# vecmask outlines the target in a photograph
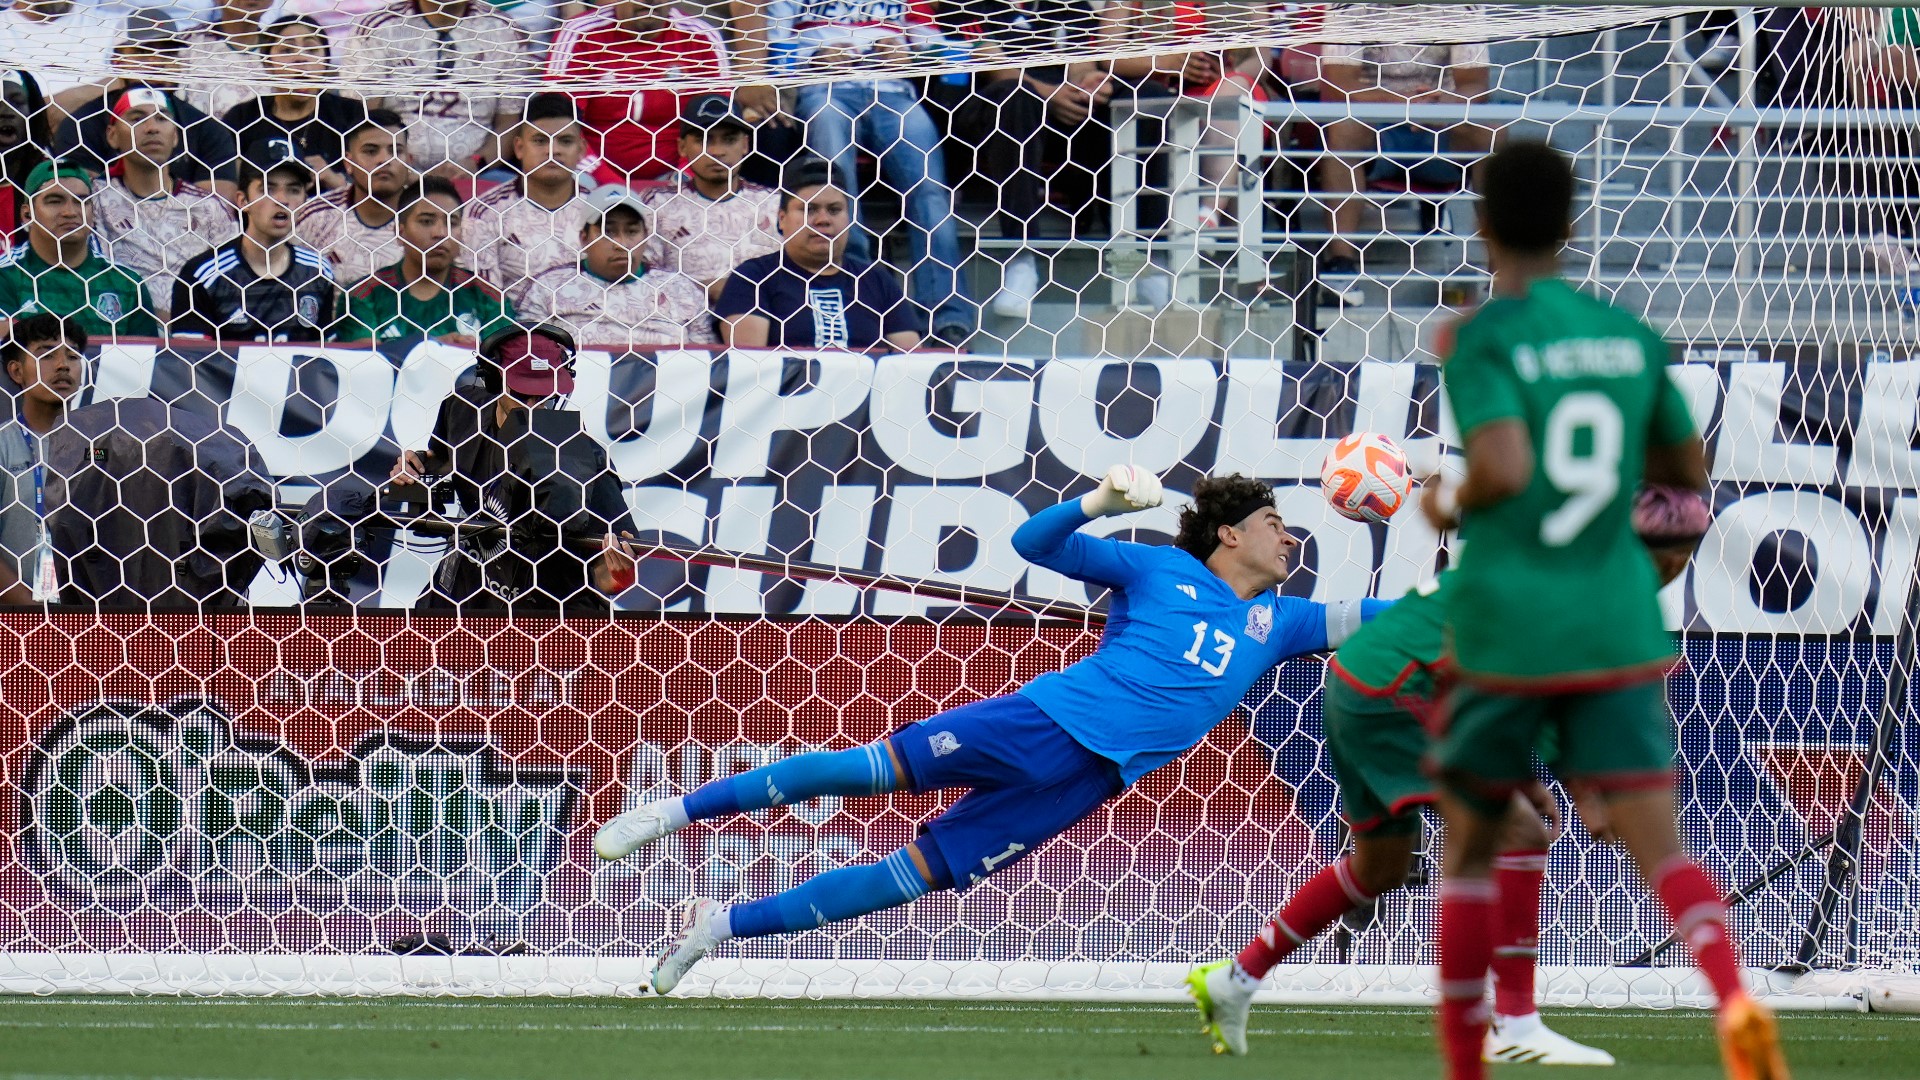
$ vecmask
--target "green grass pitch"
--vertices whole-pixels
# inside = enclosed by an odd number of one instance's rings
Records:
[[[1388,1080],[1437,1077],[1427,1010],[1344,1007],[1263,1007],[1255,1013],[1249,1058],[1214,1058],[1190,1010],[1167,1005],[900,1002],[868,1003],[675,1000],[565,1001],[46,999],[0,998],[0,1078],[495,1078],[729,1080],[951,1080],[1283,1077]],[[1549,1022],[1572,1037],[1611,1049],[1621,1062],[1612,1072],[1572,1070],[1575,1074],[1665,1080],[1713,1080],[1721,1076],[1708,1017],[1701,1012],[1552,1011]],[[1782,1022],[1797,1080],[1897,1080],[1920,1077],[1920,1017],[1786,1014]],[[1564,1077],[1569,1070],[1499,1065],[1496,1077]]]

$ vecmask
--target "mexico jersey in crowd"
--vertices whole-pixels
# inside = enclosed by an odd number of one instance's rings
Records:
[[[557,35],[547,62],[547,78],[592,79],[607,76],[709,76],[722,80],[731,74],[726,42],[719,28],[708,20],[671,8],[650,22],[647,16],[632,23],[621,23],[616,5],[609,4],[567,21]],[[661,177],[677,169],[681,93],[667,89],[649,89],[626,93],[574,95],[591,154],[581,166],[600,181],[625,183]]]
[[[173,295],[173,277],[194,257],[239,235],[239,227],[232,203],[210,191],[184,181],[174,181],[171,190],[149,198],[136,197],[120,181],[111,178],[95,181],[90,203],[95,232],[109,261],[140,274],[161,317],[165,317]]]
[[[647,191],[641,195],[651,215],[651,231],[642,253],[649,267],[682,273],[705,286],[724,278],[741,262],[778,251],[783,243],[778,224],[781,197],[775,189],[745,182],[729,197],[715,201],[700,193],[684,174],[679,174],[671,185]]]
[[[495,115],[518,112],[519,100],[487,89],[522,81],[536,69],[529,42],[520,27],[485,0],[469,0],[459,19],[446,29],[435,29],[409,0],[367,15],[338,47],[342,78],[349,83],[376,88],[383,82],[403,81],[414,86],[445,82],[459,88],[419,95],[399,94],[381,99],[408,123],[408,157],[417,169],[427,170],[445,162],[468,163],[478,155],[491,134]]]
[[[474,271],[500,289],[515,304],[520,305],[535,278],[547,270],[575,265],[579,258],[585,206],[577,197],[555,210],[543,206],[524,196],[519,180],[489,190],[468,204],[462,227],[462,240]]]
[[[553,321],[565,326],[582,346],[625,348],[658,345],[704,345],[717,343],[705,287],[687,276],[671,271],[644,268],[620,281],[609,281],[592,273],[582,265],[569,265],[550,269],[534,279],[519,307],[524,322]]]
[[[300,242],[320,252],[332,265],[335,278],[348,287],[368,277],[376,270],[399,261],[401,254],[395,221],[374,227],[366,224],[350,204],[350,188],[342,187],[308,200],[296,213],[295,230]]]
[[[319,342],[332,323],[338,295],[329,263],[319,253],[299,244],[291,245],[291,262],[278,277],[262,277],[244,259],[243,239],[236,239],[187,264],[174,287],[170,333],[206,337],[217,342]]]

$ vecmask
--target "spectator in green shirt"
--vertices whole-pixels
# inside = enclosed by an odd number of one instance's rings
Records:
[[[91,249],[92,231],[87,203],[93,178],[84,170],[55,160],[36,165],[27,178],[27,242],[0,256],[0,317],[7,319],[42,312],[73,319],[88,335],[103,339],[159,336],[159,327],[137,274],[107,261]]]
[[[396,208],[402,261],[379,270],[348,293],[340,340],[382,342],[418,335],[451,344],[472,346],[513,324],[516,313],[499,291],[469,271],[454,265],[460,252],[461,200],[451,181],[428,175],[402,193]]]

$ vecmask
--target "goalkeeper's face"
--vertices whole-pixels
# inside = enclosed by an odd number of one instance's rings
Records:
[[[1281,515],[1272,507],[1262,507],[1236,526],[1222,526],[1222,548],[1227,550],[1233,563],[1249,577],[1265,583],[1260,587],[1266,588],[1278,585],[1290,575],[1300,542],[1286,529]]]

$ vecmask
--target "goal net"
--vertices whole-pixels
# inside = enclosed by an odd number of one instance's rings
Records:
[[[1188,2],[644,5],[253,2],[119,14],[43,0],[1,12],[0,297],[10,415],[0,443],[0,990],[213,994],[618,994],[638,992],[681,900],[756,898],[904,844],[945,797],[828,798],[687,830],[615,865],[594,861],[594,829],[631,806],[808,749],[848,747],[1063,666],[1096,647],[1106,597],[1017,557],[1012,529],[1126,461],[1164,478],[1167,506],[1090,528],[1161,544],[1198,477],[1236,471],[1273,481],[1302,563],[1283,591],[1324,600],[1399,596],[1439,565],[1440,541],[1410,512],[1375,528],[1333,514],[1316,482],[1334,440],[1374,430],[1432,467],[1455,439],[1429,342],[1439,322],[1487,293],[1466,177],[1495,138],[1545,136],[1574,156],[1582,181],[1567,273],[1660,328],[1713,456],[1715,523],[1688,573],[1662,596],[1688,661],[1670,680],[1686,842],[1735,897],[1734,925],[1756,986],[1790,1006],[1846,1007],[1919,966],[1913,580],[1920,549],[1914,131],[1920,25],[1908,11]],[[1348,843],[1319,727],[1320,657],[1285,662],[1199,745],[1060,838],[981,883],[840,926],[724,947],[687,984],[714,994],[1176,997],[1188,965],[1235,953],[1273,908]],[[1571,831],[1552,846],[1540,942],[1548,1002],[1674,1007],[1706,998],[1625,856]],[[1422,1002],[1432,982],[1435,826],[1414,883],[1295,955],[1268,983],[1278,998]],[[629,532],[639,561],[602,545]]]

